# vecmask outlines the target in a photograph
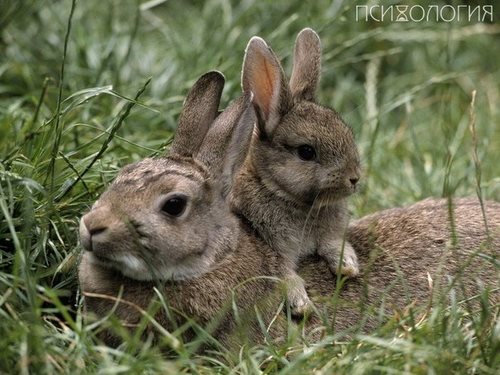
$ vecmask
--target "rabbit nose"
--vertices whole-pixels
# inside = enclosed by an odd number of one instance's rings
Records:
[[[83,217],[82,220],[88,232],[91,237],[97,235],[106,231],[108,227],[98,218],[94,217],[89,214]]]
[[[91,236],[90,232],[87,227],[84,220],[84,216],[80,221],[79,231],[80,243],[83,248],[87,251],[92,251],[92,247]]]
[[[102,226],[96,225],[98,226],[92,226],[92,222],[89,226],[85,220],[84,219],[84,224],[87,228],[88,232],[89,232],[90,236],[93,236],[103,232],[107,230],[107,228],[106,226]]]
[[[105,210],[99,208],[92,211],[82,217],[80,224],[80,236],[81,244],[85,250],[89,251],[93,251],[93,242],[95,242],[95,237],[104,233],[108,230],[109,226],[107,225],[106,214]]]
[[[349,180],[353,186],[356,186],[357,182],[358,184],[359,178],[357,177],[353,178],[350,178]]]

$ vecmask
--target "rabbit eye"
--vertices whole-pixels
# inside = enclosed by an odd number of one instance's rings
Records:
[[[174,196],[176,197],[172,197],[165,201],[161,208],[162,211],[170,216],[177,217],[181,216],[182,214],[185,210],[187,204],[187,200],[185,197],[179,196]]]
[[[298,155],[302,160],[309,161],[315,159],[316,155],[316,153],[313,147],[309,145],[302,145],[297,148],[297,151]]]

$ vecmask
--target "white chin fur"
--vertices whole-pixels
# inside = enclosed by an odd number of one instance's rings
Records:
[[[192,264],[188,265],[173,267],[163,266],[151,268],[143,260],[133,255],[128,254],[126,255],[122,255],[114,256],[112,262],[105,262],[93,256],[93,260],[106,267],[113,268],[119,271],[125,276],[138,281],[167,280],[188,280],[202,275],[210,270],[210,267],[202,262],[196,266]]]
[[[115,262],[121,263],[122,267],[119,270],[126,276],[135,280],[148,281],[153,279],[151,271],[145,264],[142,260],[132,255],[121,255],[115,258]]]
[[[143,261],[136,257],[132,255],[119,255],[121,256],[116,256],[111,259],[104,260],[104,259],[94,256],[91,257],[92,261],[104,267],[114,269],[122,273],[123,275],[135,280],[148,281],[153,279],[150,269],[145,265]]]

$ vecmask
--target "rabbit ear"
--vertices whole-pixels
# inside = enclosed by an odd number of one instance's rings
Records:
[[[298,99],[312,101],[315,99],[315,94],[319,81],[321,66],[321,50],[320,39],[316,32],[309,28],[305,28],[298,34],[295,45],[293,67],[290,83],[290,88],[294,99]]]
[[[244,92],[251,91],[254,96],[253,100],[258,118],[259,129],[269,136],[272,135],[281,118],[290,108],[292,104],[291,94],[282,69],[281,64],[271,49],[264,40],[258,37],[253,37],[248,43],[243,64],[242,75],[242,86]]]
[[[232,174],[236,165],[240,166],[246,155],[255,121],[254,111],[252,105],[252,94],[249,93],[239,98],[228,107],[215,121],[208,132],[204,140],[197,157],[211,172],[213,176],[218,177],[222,174],[227,178],[232,179]],[[229,168],[226,160],[230,161],[231,167]],[[223,185],[227,184],[223,181]]]
[[[232,139],[226,152],[221,178],[222,186],[222,196],[227,196],[231,189],[238,171],[243,164],[249,151],[253,133],[257,119],[254,108],[252,104],[253,94],[250,92],[244,96],[244,111],[241,116],[233,131]]]
[[[203,75],[198,79],[190,90],[186,98],[180,115],[177,129],[174,140],[171,147],[171,154],[190,157],[198,151],[209,128],[218,114],[218,108],[225,81],[224,77],[219,71],[212,71]]]

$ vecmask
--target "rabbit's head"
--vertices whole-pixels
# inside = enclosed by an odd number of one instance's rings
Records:
[[[225,254],[236,246],[236,219],[230,213],[223,197],[224,181],[225,160],[231,159],[231,169],[236,161],[244,157],[225,158],[225,154],[232,139],[235,126],[249,114],[253,116],[250,96],[241,97],[218,117],[218,106],[225,79],[219,72],[210,72],[201,77],[189,92],[180,117],[177,132],[168,157],[144,160],[124,167],[109,188],[102,195],[80,222],[80,237],[83,248],[92,254],[92,261],[117,270],[127,277],[139,280],[167,279],[176,280],[188,279],[209,272]],[[245,137],[250,138],[251,134],[242,125],[240,135],[248,133]]]
[[[306,28],[299,33],[296,40],[291,80],[287,82],[279,60],[264,40],[258,37],[253,37],[248,44],[243,65],[242,84],[244,91],[250,91],[254,94],[253,102],[257,116],[257,133],[252,146],[249,160],[264,184],[274,190],[286,195],[289,200],[310,204],[326,205],[351,194],[355,191],[360,175],[360,161],[352,130],[334,110],[315,103],[315,95],[320,73],[320,41],[318,36],[313,30]]]

